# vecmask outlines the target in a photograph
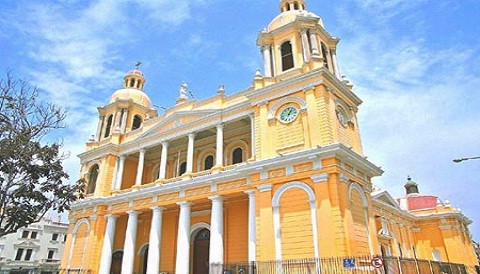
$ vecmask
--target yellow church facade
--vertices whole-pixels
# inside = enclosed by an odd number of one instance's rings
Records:
[[[354,93],[350,82],[341,76],[336,58],[336,47],[339,40],[328,33],[317,15],[307,11],[304,0],[281,0],[279,15],[258,35],[257,44],[261,49],[264,64],[263,73],[256,71],[251,88],[228,96],[221,85],[215,96],[202,101],[189,100],[187,84],[180,85],[178,101],[160,116],[144,91],[145,77],[139,69],[128,72],[124,79],[123,88],[113,93],[108,104],[98,108],[99,120],[96,137],[87,142],[85,152],[81,154],[81,173],[87,182],[86,197],[74,204],[70,213],[69,233],[61,268],[89,270],[93,273],[156,273],[199,274],[213,272],[211,266],[242,262],[248,265],[255,262],[296,260],[333,257],[344,258],[374,254],[464,264],[471,272],[477,263],[467,226],[471,221],[450,205],[419,194],[413,181],[407,181],[407,195],[397,201],[384,191],[375,190],[371,180],[384,172],[363,155],[357,115],[361,101]],[[316,274],[322,270],[317,265]]]

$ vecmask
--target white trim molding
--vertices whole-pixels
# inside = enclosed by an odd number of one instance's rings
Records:
[[[273,216],[274,226],[275,248],[275,260],[282,260],[282,250],[281,235],[280,212],[280,198],[286,191],[290,189],[297,188],[305,191],[308,196],[308,202],[310,206],[312,229],[314,252],[315,257],[319,258],[318,232],[317,211],[315,193],[310,186],[303,182],[298,181],[294,181],[285,184],[278,188],[274,195],[272,199]]]

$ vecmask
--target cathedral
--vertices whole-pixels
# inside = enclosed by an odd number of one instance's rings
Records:
[[[353,258],[357,256],[372,256],[462,264],[469,273],[474,273],[474,267],[478,264],[468,229],[470,220],[458,210],[435,196],[419,194],[419,185],[410,178],[406,180],[404,197],[395,199],[388,192],[373,188],[372,178],[383,174],[382,168],[367,160],[363,152],[357,117],[361,100],[353,91],[353,85],[340,74],[336,55],[337,39],[324,29],[321,17],[308,11],[305,0],[280,0],[279,13],[259,35],[256,42],[263,56],[263,71],[257,71],[249,88],[227,96],[222,85],[211,98],[201,101],[189,100],[187,84],[180,85],[178,100],[160,116],[143,88],[147,77],[137,68],[125,74],[122,88],[113,92],[107,104],[98,108],[99,118],[96,135],[86,143],[86,150],[81,155],[81,175],[87,182],[85,198],[75,203],[70,210],[68,235],[61,268],[73,271],[88,271],[93,274],[224,273],[263,273],[252,271],[253,266],[262,262],[275,262],[278,273],[297,273],[282,270],[282,263],[314,259],[313,273],[323,273],[320,258]],[[242,265],[235,270],[213,271],[213,266]]]

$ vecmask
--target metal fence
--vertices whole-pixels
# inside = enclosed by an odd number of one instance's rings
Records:
[[[211,270],[210,273],[217,274],[320,274],[367,274],[371,273],[382,274],[468,274],[467,269],[464,265],[460,264],[401,258],[395,257],[365,256],[355,256],[357,257],[339,258],[331,258],[292,260],[236,263],[218,264],[214,264],[210,266]]]

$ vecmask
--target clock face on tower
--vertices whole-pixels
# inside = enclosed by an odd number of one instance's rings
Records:
[[[298,114],[299,113],[297,108],[292,106],[289,106],[285,108],[280,112],[279,119],[281,122],[288,123],[293,121],[297,118]]]
[[[348,120],[345,113],[341,110],[337,109],[336,112],[337,118],[342,126],[346,126],[348,122]]]

